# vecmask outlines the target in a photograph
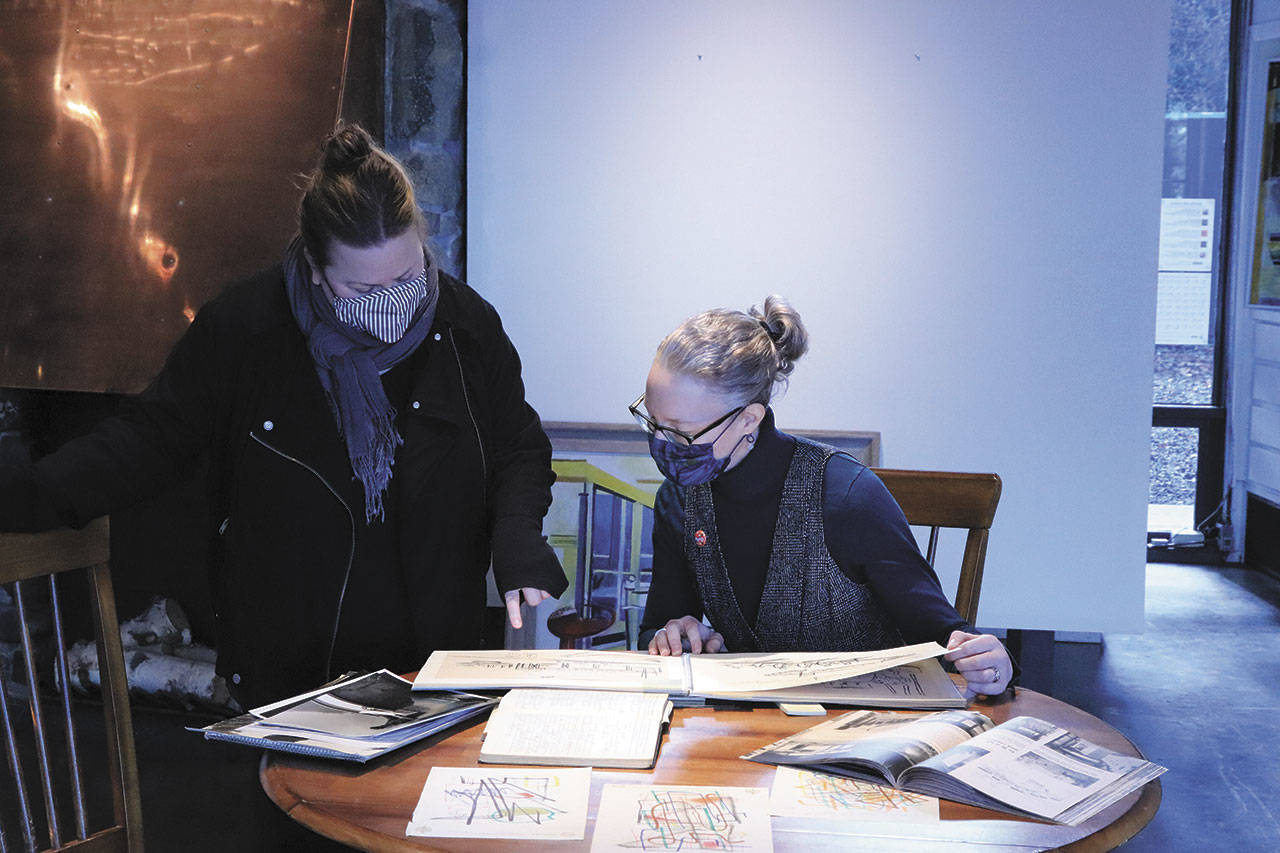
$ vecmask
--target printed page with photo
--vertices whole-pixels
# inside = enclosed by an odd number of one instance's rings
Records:
[[[1082,822],[1165,771],[1163,767],[1136,757],[1122,755],[1090,742],[1066,730],[1032,717],[1016,717],[937,757],[925,761],[903,774],[903,786],[922,793],[970,802],[985,807],[1046,818],[1073,826]]]
[[[885,782],[898,788],[901,775],[915,765],[968,741],[976,734],[994,726],[990,719],[979,713],[966,711],[945,711],[922,715],[855,710],[741,757],[764,763],[801,766],[874,782]]]
[[[897,788],[1029,817],[1077,825],[1165,772],[1165,768],[1140,758],[1122,755],[1086,740],[1069,731],[1034,717],[1016,717],[998,726],[977,712],[948,711],[920,716],[858,710],[748,753],[744,758],[777,765],[793,765],[869,781],[886,781]]]

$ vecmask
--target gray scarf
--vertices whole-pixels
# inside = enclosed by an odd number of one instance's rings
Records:
[[[366,522],[384,518],[383,497],[392,473],[396,449],[404,442],[395,426],[396,412],[385,395],[380,374],[413,353],[428,333],[433,321],[439,293],[439,267],[426,244],[423,249],[427,275],[427,294],[405,334],[391,345],[338,320],[325,290],[314,285],[299,237],[295,237],[288,247],[284,262],[285,283],[292,312],[307,341],[308,348],[347,449],[352,469],[364,487]]]

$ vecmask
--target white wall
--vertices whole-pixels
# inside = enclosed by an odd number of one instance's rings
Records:
[[[472,0],[469,6],[468,149],[468,268],[470,281],[497,305],[523,357],[530,398],[548,420],[625,421],[659,339],[686,316],[716,304],[744,308],[775,291],[791,297],[809,325],[814,343],[777,410],[782,427],[881,430],[885,466],[997,471],[1006,484],[991,543],[979,621],[982,625],[1089,631],[1141,630],[1158,222],[1168,20],[1168,3],[1137,0],[1085,2],[644,2]]]
[[[1250,23],[1254,25],[1280,22],[1280,0],[1252,0],[1250,11]]]

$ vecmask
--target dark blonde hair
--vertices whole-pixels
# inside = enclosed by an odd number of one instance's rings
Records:
[[[298,211],[298,226],[303,245],[313,263],[321,267],[327,266],[331,244],[335,242],[362,248],[377,245],[412,228],[424,229],[424,219],[416,204],[412,181],[401,163],[377,145],[360,125],[340,123],[321,145],[321,153],[315,168],[308,176]]]
[[[796,362],[808,349],[808,335],[798,313],[782,296],[772,295],[765,299],[762,309],[753,307],[747,312],[715,308],[690,318],[660,342],[656,358],[668,370],[697,378],[719,393],[742,405],[753,403],[768,404],[777,386],[785,384]]]

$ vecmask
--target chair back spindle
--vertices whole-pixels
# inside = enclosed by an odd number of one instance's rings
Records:
[[[20,627],[20,644],[23,656],[32,722],[34,732],[37,764],[43,795],[43,800],[50,847],[55,848],[62,846],[61,831],[53,780],[50,754],[49,736],[45,726],[44,713],[40,697],[39,673],[25,600],[24,581],[13,581],[14,598]]]
[[[56,575],[50,575],[48,579],[51,611],[55,638],[55,673],[60,693],[64,729],[67,734],[67,755],[69,780],[76,831],[79,838],[87,837],[88,833],[85,800],[78,746],[72,710],[66,636],[64,629]]]
[[[36,831],[32,808],[25,785],[21,781],[24,777],[18,742],[9,708],[9,699],[7,685],[9,675],[0,665],[0,724],[3,728],[8,759],[8,767],[12,778],[19,781],[14,785],[21,831],[25,850],[34,850],[36,843]],[[9,834],[0,820],[0,851],[8,852],[10,843]]]

